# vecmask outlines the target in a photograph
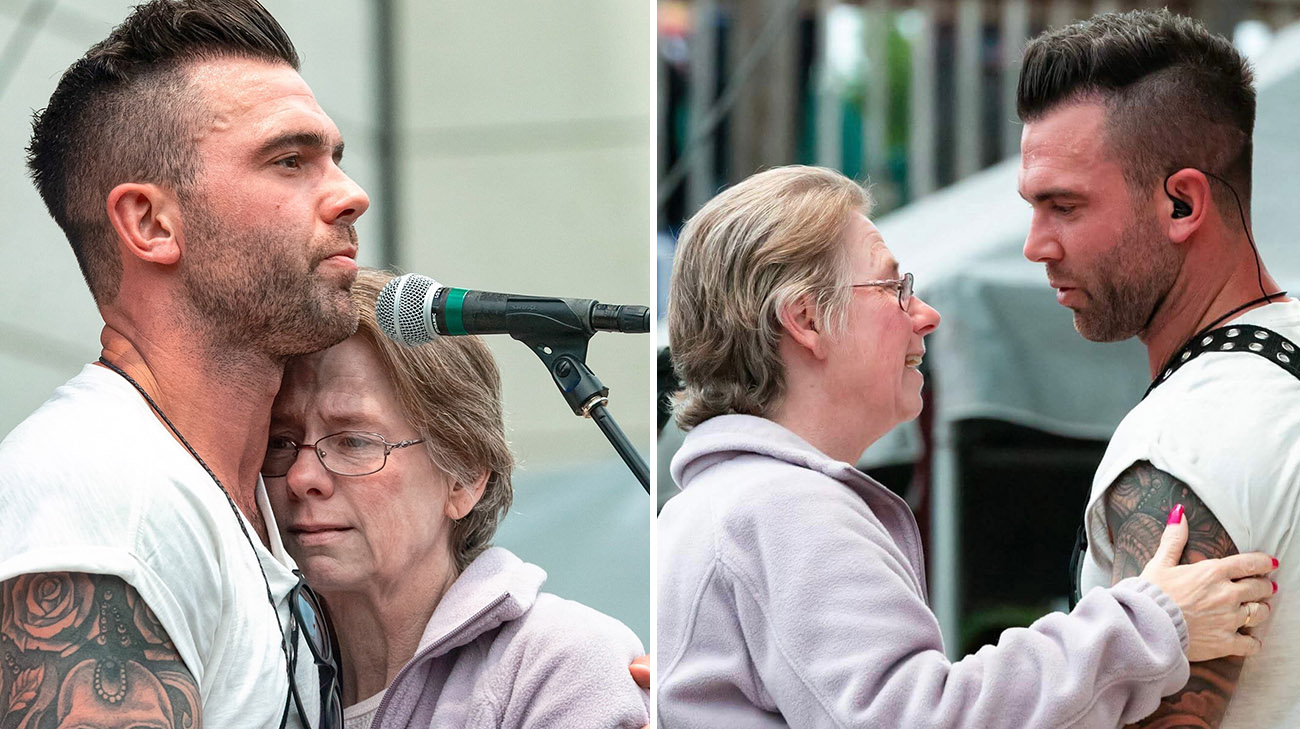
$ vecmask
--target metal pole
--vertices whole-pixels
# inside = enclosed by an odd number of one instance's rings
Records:
[[[716,193],[714,179],[715,139],[713,131],[704,129],[705,117],[713,106],[717,91],[716,39],[718,7],[715,0],[702,0],[694,4],[693,32],[690,41],[690,112],[687,141],[683,146],[683,154],[689,154],[686,199],[686,215],[692,214]]]
[[[394,13],[394,0],[375,0],[374,34],[376,66],[376,106],[378,181],[376,193],[381,202],[380,237],[378,245],[380,266],[392,266],[398,264],[401,220],[401,194],[398,146],[398,115],[396,85],[397,52]]]
[[[955,424],[936,411],[933,422],[934,466],[934,488],[931,519],[931,544],[933,548],[931,564],[930,593],[933,608],[943,634],[946,655],[953,660],[960,659],[961,593],[961,500],[957,450],[955,439]]]
[[[1017,119],[1016,106],[1018,78],[1022,51],[1029,32],[1029,9],[1026,0],[1005,0],[1001,20],[1002,45],[1005,51],[1002,61],[1002,102],[1003,118],[1002,123],[1001,158],[1018,155],[1021,126]]]
[[[871,0],[864,6],[867,67],[867,82],[865,106],[863,110],[863,141],[864,163],[862,167],[874,181],[885,182],[888,168],[889,70],[888,58],[889,28],[889,0]]]
[[[816,86],[816,158],[818,164],[835,169],[842,169],[842,138],[843,120],[841,90],[830,74],[829,53],[829,20],[831,11],[837,4],[836,0],[818,0],[816,8],[817,15],[816,24],[817,31],[814,82]]]
[[[936,187],[935,90],[935,51],[933,37],[935,22],[934,0],[918,0],[915,7],[920,19],[920,26],[911,41],[911,70],[909,142],[909,165],[908,174],[911,199],[917,199],[934,191]]]
[[[963,178],[977,172],[983,165],[983,142],[981,113],[982,91],[981,57],[982,35],[982,5],[980,0],[958,0],[956,31],[956,148],[955,152],[957,176]]]

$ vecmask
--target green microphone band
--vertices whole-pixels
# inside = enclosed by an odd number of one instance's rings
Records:
[[[469,290],[456,288],[449,288],[446,296],[445,315],[445,324],[450,335],[466,335],[463,322],[463,302]]]

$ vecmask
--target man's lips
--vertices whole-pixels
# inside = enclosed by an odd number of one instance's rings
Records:
[[[355,248],[348,251],[343,251],[329,256],[321,260],[317,265],[330,264],[345,270],[350,274],[354,274],[358,269],[358,265],[355,259],[356,251]]]
[[[358,251],[357,247],[353,246],[348,248],[336,251],[327,256],[324,260],[330,260],[347,259],[355,262],[356,256]]]
[[[1058,304],[1072,308],[1081,304],[1084,297],[1083,293],[1080,288],[1074,287],[1063,286],[1056,289],[1056,297]]]
[[[1056,297],[1059,304],[1066,306],[1071,306],[1070,302],[1079,303],[1083,296],[1082,290],[1071,282],[1067,282],[1053,277],[1049,271],[1048,281],[1050,286],[1056,290]]]

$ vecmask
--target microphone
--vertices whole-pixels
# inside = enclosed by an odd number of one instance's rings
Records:
[[[446,287],[429,277],[416,274],[405,274],[389,281],[377,297],[376,308],[378,322],[385,335],[397,342],[412,346],[432,341],[435,337],[477,334],[508,334],[516,339],[552,334],[579,334],[588,338],[597,331],[644,333],[649,331],[649,308],[644,306],[603,304],[593,300],[517,295]]]

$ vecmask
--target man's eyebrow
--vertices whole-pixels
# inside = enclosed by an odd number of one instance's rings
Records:
[[[341,141],[333,145],[328,138],[319,132],[288,132],[269,139],[257,148],[256,156],[261,157],[268,156],[280,150],[292,148],[308,148],[318,150],[328,150],[336,162],[342,158],[345,144]]]
[[[1027,201],[1033,203],[1037,203],[1059,198],[1078,198],[1083,196],[1079,192],[1063,188],[1050,188],[1036,192],[1032,196],[1028,196],[1022,191],[1018,189],[1018,194]]]

